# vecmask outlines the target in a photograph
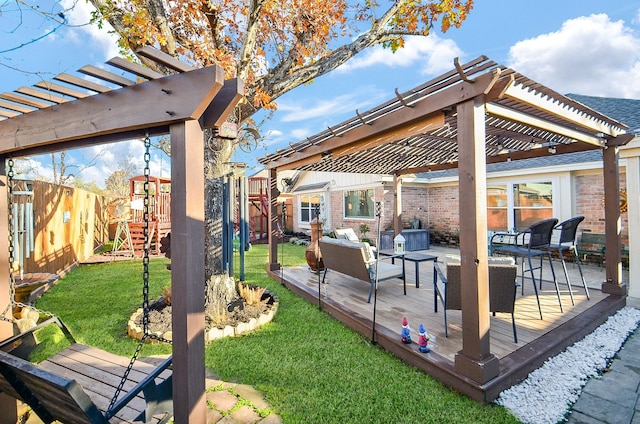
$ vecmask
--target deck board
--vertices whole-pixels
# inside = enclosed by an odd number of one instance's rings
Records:
[[[417,340],[419,324],[423,323],[430,337],[429,345],[452,362],[456,353],[462,348],[461,311],[446,311],[449,327],[449,336],[445,338],[442,305],[438,300],[438,312],[434,312],[433,275],[433,268],[429,266],[421,270],[421,285],[418,289],[412,284],[413,276],[408,271],[407,296],[403,295],[401,280],[385,281],[379,284],[376,308],[376,323],[400,333],[402,317],[406,316],[411,327],[412,340]],[[561,313],[553,283],[543,283],[543,289],[538,291],[543,315],[541,321],[531,282],[525,286],[524,296],[519,289],[516,300],[515,317],[519,344],[514,343],[510,314],[500,313],[490,317],[491,333],[491,351],[499,358],[507,355],[581,313],[606,296],[597,290],[591,290],[591,300],[587,300],[584,293],[574,293],[575,306],[571,304],[569,293],[566,285],[560,287],[562,304],[564,312]],[[328,287],[326,291],[328,298],[344,305],[347,309],[372,319],[373,313],[373,302],[367,303],[368,285],[363,282],[330,270],[327,274]],[[284,272],[294,276],[299,281],[303,281],[308,288],[317,290],[318,283],[316,274],[302,266],[286,268]]]
[[[604,319],[602,311],[608,312],[621,308],[619,298],[613,300],[599,290],[605,275],[597,268],[585,267],[590,299],[586,295],[578,276],[576,267],[568,266],[572,283],[574,302],[572,306],[568,288],[559,262],[554,264],[559,284],[563,311],[561,312],[551,275],[548,269],[543,269],[542,289],[538,290],[543,317],[541,321],[532,282],[526,277],[524,281],[524,294],[518,289],[516,298],[515,315],[518,343],[514,343],[510,314],[500,313],[490,317],[490,352],[501,360],[501,368],[513,374],[514,358],[528,360],[527,352],[534,344],[537,350],[543,342],[547,353],[558,353],[562,343],[556,343],[554,334],[558,332],[563,339],[572,340],[583,331],[575,324],[589,314],[595,315],[591,322]],[[403,295],[402,281],[398,279],[380,282],[377,290],[375,324],[377,337],[399,343],[402,318],[406,316],[410,325],[413,344],[393,347],[394,353],[409,362],[430,370],[434,363],[443,368],[438,372],[446,376],[453,373],[455,357],[462,347],[461,311],[447,311],[449,336],[445,338],[442,305],[438,299],[438,312],[434,312],[433,269],[432,261],[420,265],[420,288],[415,288],[415,271],[413,266],[406,266],[407,282],[407,296]],[[326,277],[326,287],[320,287],[321,300],[330,313],[364,335],[372,338],[373,300],[367,304],[369,284],[345,275],[329,270]],[[293,266],[284,268],[271,275],[314,303],[318,303],[319,282],[321,278],[306,266]],[[421,355],[417,348],[418,331],[420,323],[424,324],[430,337],[429,345],[433,352]],[[432,250],[424,252],[437,255],[440,263],[451,249]],[[530,358],[528,366],[535,366],[541,359],[539,354]],[[585,332],[590,325],[582,324]],[[510,379],[521,378],[515,373]]]

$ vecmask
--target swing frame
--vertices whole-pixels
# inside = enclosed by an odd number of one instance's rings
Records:
[[[177,73],[166,76],[118,58],[112,59],[109,64],[135,75],[139,83],[106,70],[96,77],[110,84],[102,85],[65,75],[58,76],[63,80],[97,93],[63,101],[39,102],[32,111],[0,120],[0,187],[0,217],[7,214],[7,200],[1,191],[6,189],[7,178],[3,160],[12,156],[25,156],[138,138],[169,134],[172,146],[172,233],[173,341],[173,398],[175,422],[205,423],[206,418],[204,347],[205,318],[203,297],[205,269],[204,246],[204,129],[220,128],[243,97],[243,82],[238,79],[224,80],[224,70],[217,65],[196,69],[151,47],[144,47],[135,53]],[[8,259],[8,224],[0,219],[0,311],[9,302]],[[15,422],[11,407],[12,399],[0,394],[0,409],[7,412],[0,420],[1,424]],[[11,337],[14,328],[6,322],[0,322],[0,339]],[[113,83],[122,87],[112,90]],[[46,99],[61,99],[58,95]]]

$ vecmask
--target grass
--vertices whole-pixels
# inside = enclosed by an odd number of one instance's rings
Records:
[[[266,399],[286,423],[411,423],[415,422],[516,423],[516,419],[503,408],[495,405],[481,405],[446,387],[429,376],[392,356],[306,301],[295,295],[279,283],[266,277],[267,246],[255,245],[245,256],[246,282],[268,288],[280,298],[280,305],[274,320],[251,334],[241,337],[218,340],[207,345],[205,359],[207,367],[225,381],[252,385],[264,394]],[[82,266],[65,277],[39,300],[37,306],[58,314],[80,342],[125,356],[133,354],[137,342],[129,339],[125,333],[126,320],[142,301],[141,261]],[[168,260],[154,259],[150,261],[151,299],[158,297],[163,287],[169,284],[169,273],[165,268]],[[279,247],[278,253],[285,266],[304,263],[304,247],[285,244]],[[143,348],[143,355],[169,353],[169,346],[150,345]]]

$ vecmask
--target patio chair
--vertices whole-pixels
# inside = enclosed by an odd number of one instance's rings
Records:
[[[521,276],[522,292],[524,295],[524,275],[525,271],[529,271],[531,277],[541,319],[543,319],[540,301],[534,273],[534,270],[539,270],[540,289],[542,286],[542,272],[543,258],[546,256],[548,260],[561,312],[563,311],[558,284],[552,262],[550,247],[551,239],[554,228],[559,221],[555,218],[550,218],[535,223],[523,231],[516,234],[515,239],[515,244],[509,245],[502,245],[494,247],[493,253],[501,254],[515,257],[522,257],[521,270]],[[533,258],[540,257],[540,262],[538,266],[533,267]],[[529,267],[525,270],[525,259]]]
[[[572,253],[575,259],[575,263],[577,264],[581,279],[587,298],[590,299],[589,294],[580,261],[576,241],[577,229],[579,225],[585,218],[584,216],[576,216],[557,224],[554,229],[560,231],[559,239],[554,243],[550,243],[549,249],[557,252],[561,260],[572,303],[574,305],[573,293],[567,270],[564,254],[565,251]]]
[[[494,316],[498,313],[511,313],[514,342],[517,343],[517,335],[514,312],[517,287],[517,278],[518,268],[513,258],[501,257],[489,257],[489,300],[490,306],[489,311]],[[437,275],[442,283],[445,294],[435,282],[434,293],[436,297],[434,304],[437,313],[437,297],[443,302],[444,315],[445,337],[448,337],[447,310],[462,310],[461,269],[459,257],[448,255],[446,261],[446,277],[442,272],[437,263],[434,265]]]

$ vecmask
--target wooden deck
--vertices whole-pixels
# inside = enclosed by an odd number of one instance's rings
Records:
[[[589,288],[589,301],[579,279],[578,268],[568,264],[575,305],[571,301],[560,262],[553,263],[560,286],[563,313],[560,309],[548,265],[544,268],[542,289],[539,294],[544,319],[540,318],[531,280],[524,278],[524,294],[518,289],[515,317],[519,342],[514,344],[510,313],[490,317],[491,330],[490,337],[491,351],[500,361],[500,375],[482,386],[454,371],[455,355],[462,347],[461,311],[447,311],[449,336],[445,337],[442,305],[438,299],[438,313],[434,312],[433,262],[425,262],[420,265],[420,288],[415,288],[415,273],[413,263],[406,262],[407,296],[403,295],[402,280],[383,281],[378,287],[375,320],[376,343],[400,358],[475,399],[484,403],[495,399],[500,392],[526,377],[529,372],[538,367],[547,359],[586,335],[625,305],[625,298],[603,294],[599,288],[606,275],[599,267],[585,266],[585,275]],[[324,310],[370,339],[373,334],[373,301],[367,304],[368,284],[336,272],[328,271],[326,287],[320,287],[321,276],[312,272],[305,266],[288,267],[284,263],[284,268],[270,275],[311,302],[320,304]],[[427,354],[419,353],[417,346],[419,323],[424,324],[430,337],[429,345],[431,352]],[[404,315],[408,318],[414,343],[407,345],[400,342],[401,321]],[[458,253],[452,249],[433,248],[423,252],[437,256],[441,263],[447,253]],[[319,288],[322,295],[318,303]]]

